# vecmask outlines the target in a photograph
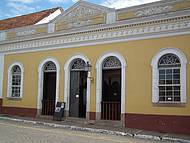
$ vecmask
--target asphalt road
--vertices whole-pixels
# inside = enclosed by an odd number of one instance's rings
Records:
[[[0,143],[160,143],[159,141],[155,141],[140,139],[136,139],[128,137],[116,136],[98,134],[85,132],[78,131],[74,131],[67,129],[55,128],[51,127],[47,127],[39,125],[35,125],[10,121],[0,120]]]

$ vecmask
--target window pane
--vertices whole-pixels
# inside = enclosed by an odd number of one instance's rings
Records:
[[[165,80],[159,80],[159,84],[161,85],[165,84]]]
[[[166,80],[166,84],[172,84],[172,80]]]
[[[159,90],[165,91],[166,87],[165,86],[161,86],[160,85]]]
[[[165,69],[163,69],[161,70],[160,68],[159,73],[160,74],[165,74]]]
[[[180,79],[180,75],[178,74],[174,74],[173,77],[173,79]]]
[[[19,97],[20,95],[20,87],[12,87],[12,97]]]
[[[172,69],[167,69],[166,72],[166,74],[172,74]]]
[[[180,74],[180,69],[174,69],[173,72],[175,74]]]
[[[165,80],[165,75],[159,75],[159,79],[161,80]]]
[[[172,91],[166,91],[166,95],[168,96],[172,96]]]
[[[166,75],[166,79],[168,80],[172,80],[172,75],[170,74],[168,75]]]
[[[174,101],[180,101],[180,96],[176,97],[174,97]]]
[[[180,86],[174,86],[174,90],[176,90],[180,91]]]
[[[165,91],[160,91],[159,94],[161,96],[165,96]]]
[[[160,96],[159,99],[159,101],[165,101],[165,96]]]
[[[174,91],[174,96],[180,96],[180,91]]]
[[[166,97],[165,93],[167,93],[165,91],[166,87],[164,86],[160,86],[159,89],[159,101],[165,101],[165,95]]]
[[[180,84],[180,80],[173,80],[173,84]]]
[[[167,86],[166,89],[168,91],[172,91],[172,86]]]
[[[166,101],[173,101],[173,100],[172,96],[167,96],[166,99]]]

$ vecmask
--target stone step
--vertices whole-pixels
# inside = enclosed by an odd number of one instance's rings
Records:
[[[71,117],[67,117],[66,116],[65,121],[70,122],[82,124],[87,124],[88,122],[89,121],[85,118],[79,118]]]
[[[107,120],[98,120],[94,122],[96,123],[94,124],[101,126],[110,126],[111,125],[113,127],[122,127],[123,126],[121,121]]]

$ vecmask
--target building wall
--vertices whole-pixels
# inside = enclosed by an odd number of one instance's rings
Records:
[[[126,71],[126,79],[125,92],[126,100],[125,111],[127,115],[167,115],[190,116],[190,102],[189,104],[190,96],[190,67],[189,63],[190,57],[190,49],[189,45],[190,35],[186,36],[180,36],[164,38],[143,40],[135,41],[130,41],[119,43],[106,44],[91,46],[80,47],[70,48],[66,48],[54,50],[34,52],[27,53],[13,54],[5,55],[4,79],[3,88],[3,107],[29,108],[33,110],[37,109],[38,87],[38,67],[41,62],[47,58],[52,57],[57,59],[60,65],[60,71],[59,94],[59,100],[63,102],[64,96],[64,66],[67,60],[74,55],[80,53],[86,56],[91,61],[92,67],[92,71],[91,75],[95,78],[91,85],[91,95],[90,112],[96,112],[96,63],[99,57],[101,57],[104,53],[109,52],[117,52],[121,54],[125,59],[127,64]],[[152,72],[151,61],[154,55],[158,53],[161,48],[177,48],[181,50],[186,56],[188,61],[187,66],[187,104],[152,104]],[[15,62],[19,62],[23,64],[24,68],[24,79],[23,98],[15,100],[7,98],[7,90],[8,66]]]

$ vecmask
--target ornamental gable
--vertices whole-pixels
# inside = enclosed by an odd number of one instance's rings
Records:
[[[106,19],[107,13],[108,13],[114,10],[114,9],[109,8],[102,6],[86,2],[87,1],[80,1],[77,3],[69,9],[58,18],[55,23],[56,27],[55,28],[56,31],[64,30],[74,28],[80,27],[93,25],[104,24],[106,23]]]

